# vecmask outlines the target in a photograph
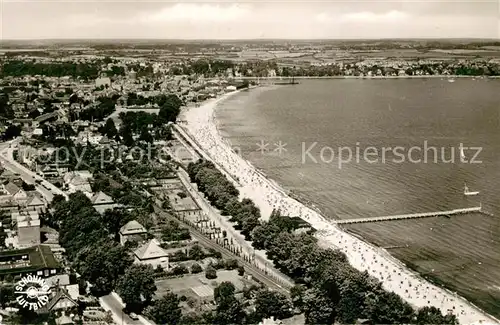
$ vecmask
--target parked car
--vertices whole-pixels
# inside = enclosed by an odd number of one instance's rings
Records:
[[[129,314],[129,317],[133,320],[139,320],[139,319],[138,315],[132,312],[132,313]]]

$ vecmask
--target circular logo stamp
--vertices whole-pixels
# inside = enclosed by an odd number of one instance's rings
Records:
[[[16,294],[19,294],[15,300],[24,308],[35,311],[39,309],[46,304],[49,300],[50,289],[45,280],[38,276],[27,275],[29,276],[24,277],[16,284],[15,291]]]

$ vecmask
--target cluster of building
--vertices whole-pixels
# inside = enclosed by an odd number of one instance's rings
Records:
[[[494,60],[461,60],[449,59],[445,60],[441,59],[395,60],[383,58],[373,58],[354,63],[350,62],[345,63],[343,62],[337,64],[340,70],[341,75],[350,76],[396,76],[429,75],[500,75],[499,63]]]
[[[0,175],[1,184],[0,189],[0,210],[3,216],[2,227],[7,230],[7,234],[6,243],[0,243],[7,247],[18,247],[23,248],[38,245],[40,244],[40,213],[46,212],[47,204],[46,200],[37,192],[23,189],[23,180],[17,175],[7,169],[3,169]],[[11,233],[10,229],[14,229]]]
[[[57,324],[74,324],[68,315],[79,306],[79,300],[93,301],[82,295],[80,284],[70,280],[70,270],[66,265],[63,248],[58,244],[58,232],[46,225],[42,226],[41,221],[48,208],[47,198],[40,192],[31,187],[26,189],[26,184],[19,175],[2,166],[0,176],[1,183],[0,190],[0,208],[2,219],[0,226],[0,230],[4,235],[0,244],[0,281],[17,283],[28,276],[36,276],[42,279],[50,290],[47,298],[47,302],[36,311],[41,314],[54,313],[60,315]],[[82,191],[89,196],[95,209],[102,213],[117,206],[109,195],[102,192],[92,193],[89,181],[92,176],[88,171],[62,172],[67,194],[76,191]],[[96,321],[105,318],[106,314],[101,310],[96,309],[91,312],[86,319]]]
[[[7,248],[25,248],[40,245],[41,239],[40,216],[44,214],[47,210],[48,204],[47,199],[33,187],[25,190],[22,186],[27,184],[19,176],[7,169],[3,169],[0,175],[1,184],[0,189],[0,210],[3,216],[3,221],[1,225],[6,232],[7,236],[4,243],[0,243],[0,246]],[[112,209],[121,205],[115,203],[111,197],[101,191],[93,193],[90,183],[92,177],[91,173],[85,170],[67,172],[61,175],[64,182],[63,187],[68,194],[80,191],[88,196],[96,210],[101,213],[108,209]]]
[[[75,114],[90,107],[95,107],[97,98],[104,97],[119,96],[118,102],[122,108],[149,108],[127,105],[127,94],[132,93],[148,98],[153,97],[166,93],[175,94],[185,102],[200,101],[234,88],[235,81],[227,78],[225,73],[213,78],[206,78],[202,76],[186,75],[172,75],[169,70],[180,63],[171,61],[160,62],[143,59],[128,59],[124,58],[107,64],[101,64],[100,76],[92,80],[83,80],[79,78],[70,76],[50,76],[40,75],[4,76],[2,83],[2,89],[8,90],[9,104],[12,108],[18,122],[24,122],[28,119],[36,126],[43,121],[56,117],[67,121],[71,113]],[[36,57],[24,57],[20,59],[31,62],[45,64],[59,64],[61,59],[49,59]],[[82,58],[75,56],[64,59],[74,64],[95,63],[96,58]],[[140,74],[133,67],[143,67],[147,72]],[[112,72],[112,67],[119,67],[123,73]],[[227,76],[234,76],[231,71]],[[37,117],[31,118],[29,114]],[[156,108],[152,104],[150,108]]]
[[[20,175],[12,172],[6,163],[0,175],[3,182],[3,192],[0,209],[4,210],[6,222],[1,225],[7,234],[4,247],[0,252],[0,278],[12,278],[16,281],[28,275],[39,275],[51,284],[52,294],[49,302],[40,312],[55,311],[62,312],[61,321],[70,321],[67,315],[78,303],[82,297],[78,284],[69,283],[69,269],[65,267],[64,250],[58,243],[58,233],[46,226],[41,227],[41,221],[48,208],[48,199],[44,197],[44,193],[37,190],[44,184],[35,184],[35,188],[23,189],[24,182]],[[139,220],[132,220],[120,228],[119,235],[121,245],[134,245],[132,251],[134,263],[151,265],[155,269],[161,269],[164,275],[157,279],[158,297],[168,292],[167,288],[175,288],[174,292],[189,297],[191,302],[185,306],[185,310],[198,311],[214,308],[214,294],[215,282],[206,280],[203,272],[197,273],[189,272],[180,277],[175,271],[180,268],[190,271],[195,263],[206,269],[209,265],[218,262],[213,258],[207,257],[200,261],[188,258],[178,259],[179,254],[185,256],[195,246],[200,245],[196,239],[165,241],[162,237],[162,225],[169,221],[160,219],[155,227],[146,229]],[[236,246],[228,229],[227,233],[218,221],[204,211],[187,186],[174,174],[163,177],[150,178],[138,176],[132,183],[146,186],[159,205],[167,201],[171,211],[179,219],[198,228],[209,238],[236,252]],[[22,154],[22,148],[30,145],[28,140],[24,145],[16,144],[19,153],[16,158],[28,171],[55,184],[59,183],[59,189],[66,194],[79,191],[88,196],[97,212],[103,213],[107,210],[122,206],[114,202],[110,195],[101,191],[93,192],[91,185],[94,175],[87,170],[70,170],[65,164],[43,163],[37,162],[36,153],[46,154],[57,148],[45,145],[44,150],[37,150],[31,155]],[[169,146],[163,148],[177,161],[185,165],[197,159],[179,140],[172,140]],[[221,270],[218,274],[218,282],[225,280],[236,283],[237,290],[241,295],[244,287],[257,284],[252,279],[239,276],[237,271]]]
[[[303,62],[285,63],[279,64],[276,68],[276,62],[272,61],[261,61],[257,63],[250,64],[250,67],[243,70],[238,76],[247,77],[265,77],[269,78],[280,77],[305,76],[316,77],[339,76],[354,76],[359,77],[382,76],[390,77],[413,76],[444,76],[459,75],[482,76],[500,76],[500,61],[493,59],[476,59],[472,60],[440,59],[407,59],[409,60],[381,58],[357,59],[351,58],[347,59],[343,59],[328,60],[325,62]]]

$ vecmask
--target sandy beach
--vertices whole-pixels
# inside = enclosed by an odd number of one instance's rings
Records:
[[[260,209],[263,219],[268,219],[273,209],[280,210],[284,215],[298,216],[311,224],[314,228],[318,229],[317,236],[321,245],[327,247],[338,248],[346,254],[351,264],[358,270],[367,272],[381,281],[385,289],[396,293],[415,307],[434,306],[440,308],[444,313],[450,312],[456,315],[461,324],[481,323],[486,324],[500,324],[500,321],[485,313],[464,299],[453,293],[430,283],[409,269],[383,249],[371,245],[344,231],[315,211],[289,196],[274,182],[268,179],[247,161],[233,151],[229,143],[221,137],[217,129],[214,114],[217,104],[238,92],[237,91],[206,102],[199,106],[194,106],[182,112],[181,119],[186,122],[182,126],[218,167],[231,176],[240,191],[242,197],[247,197],[253,200]]]

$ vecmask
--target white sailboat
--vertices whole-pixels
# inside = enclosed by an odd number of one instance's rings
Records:
[[[474,196],[479,194],[479,191],[469,191],[469,190],[468,186],[464,183],[464,195],[467,196]]]

